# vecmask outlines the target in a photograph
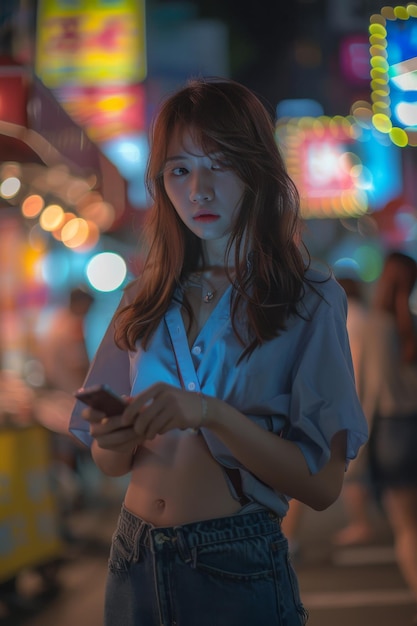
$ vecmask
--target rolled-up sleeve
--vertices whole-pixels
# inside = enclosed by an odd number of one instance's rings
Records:
[[[343,430],[347,432],[346,464],[357,456],[360,446],[366,442],[368,434],[367,423],[357,396],[350,350],[346,326],[346,298],[339,285],[333,285],[325,300],[321,300],[309,323],[305,325],[305,331],[302,337],[302,353],[294,365],[287,438],[296,442],[304,454],[311,473],[317,473],[329,461],[331,440],[336,433]]]

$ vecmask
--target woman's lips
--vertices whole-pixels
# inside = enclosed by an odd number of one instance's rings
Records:
[[[220,217],[219,215],[211,214],[200,214],[202,215],[197,215],[193,218],[195,221],[207,223],[216,221],[221,218]]]

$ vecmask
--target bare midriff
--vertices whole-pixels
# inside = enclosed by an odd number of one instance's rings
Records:
[[[131,478],[124,502],[127,509],[149,523],[160,527],[186,524],[201,520],[234,515],[241,507],[240,503],[232,496],[223,468],[212,456],[201,433],[197,433],[190,429],[184,430],[175,429],[156,437],[139,448],[134,459]],[[184,324],[188,331],[188,340],[190,348],[225,289],[224,275],[220,274],[221,288],[216,284],[216,291],[210,307],[202,305],[201,290],[192,288],[188,291],[188,297],[194,316],[191,326],[186,311],[182,310]]]
[[[127,509],[147,522],[160,527],[184,524],[206,519],[210,519],[232,515],[240,509],[240,505],[231,494],[223,469],[213,457],[208,449],[203,436],[192,431],[173,430],[148,442],[137,451],[134,461],[131,478],[124,502]]]

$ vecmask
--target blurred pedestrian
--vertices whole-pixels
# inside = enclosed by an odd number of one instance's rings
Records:
[[[369,442],[369,454],[372,480],[393,532],[397,561],[405,579],[417,599],[417,372],[417,319],[410,309],[410,298],[417,279],[417,264],[414,259],[400,252],[395,251],[387,256],[382,272],[376,287],[363,337],[363,346],[358,383],[358,388],[362,405],[371,425],[371,434]]]
[[[294,497],[321,511],[335,501],[341,489],[346,462],[354,457],[367,436],[367,426],[355,391],[345,323],[346,295],[333,278],[312,269],[300,246],[299,198],[277,147],[272,119],[256,95],[236,82],[219,79],[196,79],[165,100],[154,124],[147,180],[153,201],[147,228],[149,251],[142,275],[127,288],[121,305],[96,354],[84,386],[106,383],[131,399],[122,414],[108,417],[102,412],[76,405],[71,427],[91,448],[95,461],[105,474],[131,476],[112,545],[106,594],[105,626],[156,626],[176,623],[204,626],[300,626],[307,621],[279,521],[288,509],[288,497]]]
[[[46,382],[46,386],[50,389],[64,391],[72,397],[73,390],[82,384],[89,366],[89,359],[85,341],[85,322],[94,300],[92,295],[84,286],[71,289],[68,298],[68,302],[58,307],[54,312],[49,321],[45,332],[41,338],[40,349]]]
[[[374,504],[373,492],[370,486],[370,478],[368,448],[367,444],[361,448],[356,459],[351,462],[347,470],[341,496],[348,524],[333,536],[333,544],[340,546],[346,546],[367,543],[372,540],[375,534],[375,528],[371,513],[372,504]],[[362,284],[358,279],[345,277],[337,279],[346,292],[348,301],[347,328],[356,382],[359,375],[359,366],[363,347],[364,331],[367,318],[367,307],[362,290]]]
[[[62,509],[65,513],[82,504],[83,496],[83,486],[79,472],[80,466],[88,460],[85,449],[68,431],[68,418],[74,402],[73,391],[81,386],[88,370],[90,362],[85,340],[85,325],[87,317],[95,298],[84,286],[72,288],[68,295],[68,301],[57,308],[53,313],[45,330],[39,338],[38,357],[43,367],[45,381],[43,391],[36,403],[36,415],[38,422],[51,431],[51,458],[53,469],[52,476],[57,485],[56,492]]]

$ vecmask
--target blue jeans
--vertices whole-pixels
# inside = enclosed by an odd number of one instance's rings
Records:
[[[113,536],[109,565],[105,605],[105,626],[303,626],[307,620],[307,614],[301,603],[297,580],[288,555],[288,545],[276,516],[266,511],[256,512],[197,522],[181,526],[165,528],[153,527],[122,507],[117,528]]]

